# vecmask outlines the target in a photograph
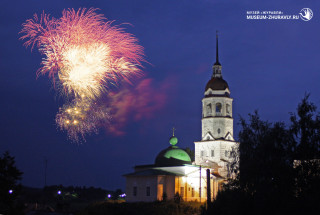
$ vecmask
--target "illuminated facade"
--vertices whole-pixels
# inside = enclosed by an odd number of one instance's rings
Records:
[[[135,202],[139,201],[148,202],[165,199],[174,199],[175,195],[178,193],[181,198],[185,201],[205,201],[207,195],[206,186],[206,169],[192,164],[190,156],[182,149],[176,146],[178,139],[173,135],[170,139],[170,146],[159,153],[155,160],[155,163],[151,165],[146,165],[136,166],[134,172],[126,175],[126,202]],[[218,190],[218,185],[217,180],[221,179],[212,175],[211,189],[212,195],[214,198]]]
[[[222,78],[221,67],[218,56],[218,39],[217,37],[216,54],[216,62],[213,66],[213,74],[206,86],[204,96],[202,100],[202,134],[201,141],[195,142],[195,162],[192,163],[189,155],[182,149],[176,146],[178,139],[173,135],[170,139],[170,146],[159,153],[155,160],[155,163],[151,165],[136,166],[134,172],[126,175],[126,201],[131,202],[143,201],[147,202],[166,199],[173,199],[177,193],[185,201],[199,201],[203,202],[207,200],[207,180],[206,169],[210,170],[210,195],[213,201],[218,192],[229,176],[228,171],[228,165],[231,159],[230,155],[233,147],[239,144],[234,141],[233,134],[232,102],[233,100],[230,96],[230,91],[227,82]]]

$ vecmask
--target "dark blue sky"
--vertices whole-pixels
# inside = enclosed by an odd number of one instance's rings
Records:
[[[245,116],[257,109],[264,120],[288,122],[289,112],[294,112],[298,103],[306,92],[311,93],[311,100],[320,107],[320,91],[318,83],[320,79],[320,3],[316,1],[271,0],[263,3],[253,0],[238,1],[208,0],[164,0],[160,1],[138,0],[97,1],[93,0],[56,0],[52,1],[28,0],[2,0],[0,6],[1,33],[0,54],[0,125],[1,133],[0,154],[7,150],[16,158],[18,168],[24,172],[22,183],[27,186],[40,187],[44,186],[44,158],[48,159],[48,185],[58,184],[102,187],[108,189],[125,188],[125,180],[121,175],[131,172],[134,165],[153,163],[158,152],[167,147],[172,127],[175,127],[180,147],[193,147],[193,142],[200,140],[201,130],[201,101],[204,92],[204,88],[212,73],[211,67],[215,60],[215,31],[219,30],[219,49],[223,77],[228,82],[234,102],[233,108],[234,114],[235,135],[239,130],[239,116]],[[102,129],[99,134],[87,137],[87,142],[80,145],[72,143],[67,139],[66,134],[57,130],[54,119],[62,100],[57,97],[48,77],[42,76],[36,79],[36,71],[40,67],[41,55],[35,50],[31,53],[19,39],[18,33],[21,29],[21,24],[37,13],[44,11],[55,17],[60,17],[63,9],[89,7],[100,8],[100,13],[117,24],[128,23],[133,25],[123,25],[127,32],[134,34],[145,49],[146,59],[150,64],[144,64],[144,76],[129,89],[134,93],[141,92],[135,88],[144,82],[148,100],[146,111],[139,112],[138,108],[144,109],[139,105],[130,110],[122,124],[120,135],[116,135]],[[276,10],[288,15],[297,15],[303,7],[312,9],[315,16],[309,21],[295,20],[246,20],[246,12],[254,10]]]

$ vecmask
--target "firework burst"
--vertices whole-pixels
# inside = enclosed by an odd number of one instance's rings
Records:
[[[61,131],[67,131],[68,137],[76,142],[80,142],[85,141],[85,135],[89,133],[97,133],[100,126],[108,124],[111,117],[110,118],[109,112],[107,108],[104,104],[91,104],[90,101],[76,99],[70,104],[66,104],[59,108],[59,111],[56,116],[56,122]]]
[[[37,74],[46,74],[61,87],[61,94],[65,95],[74,99],[71,103],[62,107],[56,117],[56,122],[61,129],[68,131],[70,136],[82,135],[97,129],[97,121],[106,115],[100,113],[96,114],[92,114],[92,110],[96,100],[112,86],[116,86],[120,81],[130,82],[131,79],[141,73],[141,63],[143,60],[143,47],[137,44],[137,39],[132,35],[117,26],[112,26],[112,21],[108,21],[102,14],[97,14],[95,9],[80,9],[78,10],[70,9],[62,11],[62,17],[58,19],[52,18],[48,14],[42,13],[40,17],[35,14],[33,19],[29,19],[24,23],[21,33],[24,35],[20,38],[25,40],[24,46],[33,48],[37,47],[39,51],[44,56]],[[74,108],[82,113],[77,115]]]
[[[136,43],[137,39],[116,26],[111,26],[112,22],[108,21],[100,14],[95,13],[96,9],[80,9],[76,11],[73,9],[64,10],[60,19],[55,19],[43,13],[40,18],[36,15],[24,23],[21,33],[24,34],[20,39],[26,39],[25,46],[38,47],[40,53],[45,56],[41,64],[42,66],[38,71],[39,75],[48,73],[51,78],[58,76],[55,80],[59,80],[65,92],[77,96],[84,95],[88,98],[94,98],[99,97],[102,92],[111,85],[115,85],[120,81],[127,80],[139,74],[143,53],[143,48]]]

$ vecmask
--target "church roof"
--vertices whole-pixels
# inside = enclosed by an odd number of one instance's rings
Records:
[[[173,136],[175,135],[173,134],[169,141],[171,145],[167,148],[161,151],[158,155],[155,160],[155,166],[181,166],[187,164],[191,164],[191,159],[187,152],[185,150],[181,149],[177,146],[176,145],[178,141],[177,137]]]
[[[180,148],[176,146],[171,146],[161,151],[158,155],[155,160],[155,166],[181,166],[187,164],[191,164],[191,159],[187,152]]]
[[[228,88],[229,90],[229,87],[227,83],[223,78],[213,77],[208,81],[208,82],[205,88],[205,90],[206,92],[209,88],[213,90],[224,90]]]
[[[175,172],[171,172],[163,170],[151,168],[146,170],[140,171],[139,171],[132,173],[124,175],[125,176],[143,176],[160,175],[169,175],[180,176],[184,176],[183,174]]]

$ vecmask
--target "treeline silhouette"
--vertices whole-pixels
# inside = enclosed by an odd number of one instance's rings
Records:
[[[261,215],[266,214],[295,214],[320,213],[320,116],[315,105],[309,101],[309,95],[306,95],[298,105],[296,113],[290,113],[290,122],[287,126],[282,122],[269,123],[271,122],[261,120],[257,111],[253,114],[249,114],[248,122],[241,117],[240,124],[242,128],[239,134],[239,147],[233,150],[233,162],[229,164],[230,171],[234,176],[219,194],[207,212],[207,214],[225,215],[230,214],[244,214],[248,215],[253,214],[257,214]]]

